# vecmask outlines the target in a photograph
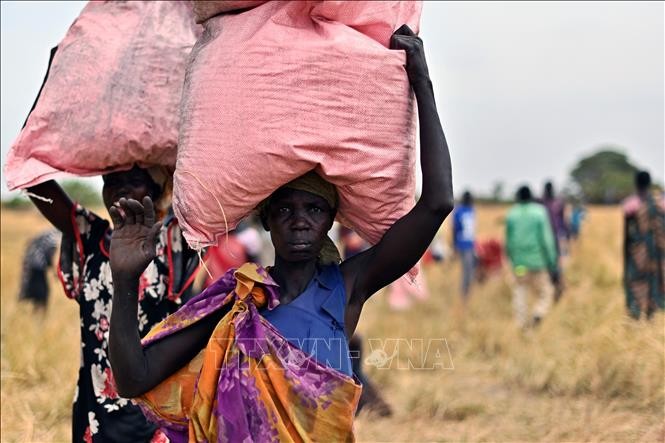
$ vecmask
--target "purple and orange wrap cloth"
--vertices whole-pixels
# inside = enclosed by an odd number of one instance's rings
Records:
[[[354,441],[353,420],[362,388],[353,378],[320,363],[314,358],[288,342],[258,311],[263,308],[274,309],[279,303],[278,287],[264,268],[248,263],[235,270],[231,270],[200,294],[189,301],[179,310],[154,327],[141,343],[146,347],[191,325],[230,303],[232,307],[215,328],[206,347],[186,365],[143,396],[134,399],[148,418],[157,423],[173,442],[243,442]]]

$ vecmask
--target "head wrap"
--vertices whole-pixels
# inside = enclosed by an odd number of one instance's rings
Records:
[[[324,199],[334,211],[338,206],[338,195],[335,186],[324,179],[320,175],[313,171],[311,171],[282,186],[282,188],[288,188],[308,192]]]
[[[314,171],[311,171],[299,177],[284,185],[279,189],[284,188],[299,190],[310,193],[318,196],[324,199],[333,210],[337,210],[339,198],[335,186],[324,179]],[[337,264],[342,261],[339,252],[331,238],[327,235],[323,242],[322,248],[319,255],[319,263],[325,265],[334,263]],[[268,208],[272,195],[258,205],[259,214]]]

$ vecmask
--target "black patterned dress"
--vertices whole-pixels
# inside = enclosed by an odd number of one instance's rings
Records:
[[[138,407],[129,400],[118,396],[108,358],[109,321],[111,317],[113,286],[109,261],[108,246],[111,233],[109,222],[77,205],[72,215],[74,238],[63,236],[59,266],[59,274],[67,296],[77,301],[80,309],[81,345],[81,361],[78,380],[74,397],[72,434],[74,442],[133,442],[166,441],[166,437],[144,418]],[[188,298],[186,293],[195,277],[198,261],[196,254],[186,246],[176,220],[171,217],[165,221],[159,238],[157,258],[150,264],[141,277],[139,288],[138,324],[141,336],[145,335],[154,325],[176,310]]]

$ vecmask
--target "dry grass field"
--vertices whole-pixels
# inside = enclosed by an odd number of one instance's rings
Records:
[[[404,312],[392,312],[382,294],[377,294],[366,308],[359,329],[366,340],[393,338],[446,340],[452,365],[432,370],[401,369],[407,356],[418,358],[417,348],[401,349],[388,369],[369,366],[368,371],[394,409],[393,418],[379,418],[364,410],[357,421],[357,436],[360,441],[548,441],[656,442],[665,440],[665,382],[664,315],[659,313],[651,322],[629,320],[625,315],[621,278],[621,216],[618,208],[591,208],[581,237],[565,264],[567,292],[538,329],[526,334],[517,331],[512,321],[507,273],[474,288],[470,305],[464,310],[459,300],[459,262],[451,261],[425,269],[431,298]],[[35,315],[30,307],[17,302],[20,261],[28,238],[48,225],[33,211],[18,212],[3,210],[1,217],[1,384],[1,437],[2,442],[69,441],[70,407],[79,360],[77,304],[64,297],[59,287],[54,284],[48,311],[45,316]],[[501,237],[504,207],[480,207],[479,212],[479,237]],[[428,353],[428,362],[436,357]]]

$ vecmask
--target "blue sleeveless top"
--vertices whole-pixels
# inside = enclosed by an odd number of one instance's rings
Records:
[[[345,333],[344,318],[346,303],[346,293],[341,272],[337,264],[319,267],[306,288],[301,294],[288,304],[281,304],[272,310],[264,309],[260,313],[291,343],[315,358],[321,363],[352,377],[352,371],[348,343]]]

